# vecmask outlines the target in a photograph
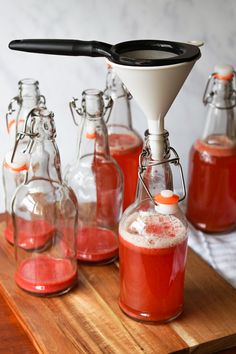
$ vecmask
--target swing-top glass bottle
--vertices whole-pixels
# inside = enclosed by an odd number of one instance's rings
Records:
[[[208,233],[224,233],[236,228],[236,129],[235,110],[236,102],[235,79],[235,73],[232,66],[223,64],[215,66],[215,72],[209,77],[203,99],[204,104],[208,107],[205,129],[202,138],[196,140],[190,152],[188,181],[187,218],[196,228]]]
[[[106,125],[103,118],[106,111],[103,98],[103,93],[95,89],[87,89],[82,94],[82,101],[81,108],[76,108],[77,113],[79,113],[83,121],[80,137],[78,156],[76,163],[68,171],[65,177],[66,182],[74,191],[77,197],[78,203],[78,224],[77,247],[77,258],[81,261],[85,261],[93,263],[108,263],[113,261],[117,258],[118,252],[118,223],[120,219],[122,211],[123,185],[123,178],[122,173],[117,163],[110,155]]]
[[[138,171],[139,157],[143,146],[143,142],[140,136],[133,128],[132,121],[131,106],[130,101],[132,97],[122,82],[109,65],[106,80],[106,87],[104,93],[106,97],[111,98],[113,102],[109,117],[107,124],[110,151],[111,155],[118,163],[124,175],[124,191],[123,210],[125,210],[135,199]]]
[[[139,177],[136,200],[123,214],[119,226],[119,248],[120,270],[120,291],[119,304],[122,310],[129,316],[138,320],[164,322],[176,318],[183,310],[184,296],[183,298],[185,268],[187,249],[187,223],[184,215],[178,206],[179,198],[173,191],[173,180],[171,168],[171,164],[179,167],[184,191],[183,199],[185,195],[185,191],[182,168],[179,162],[179,158],[175,150],[169,146],[168,132],[164,130],[163,134],[157,135],[146,133],[144,149],[140,157]],[[157,154],[153,147],[157,145],[160,147]]]
[[[7,131],[9,135],[9,150],[4,158],[3,165],[3,181],[5,201],[6,221],[6,226],[4,232],[5,237],[10,243],[14,243],[13,236],[13,232],[11,210],[11,201],[16,189],[24,180],[26,171],[28,167],[28,154],[23,153],[28,143],[28,137],[20,141],[18,145],[17,154],[15,154],[14,163],[11,160],[12,152],[16,139],[17,134],[24,130],[26,118],[31,110],[35,107],[45,105],[45,98],[40,94],[38,81],[29,78],[21,80],[18,84],[19,92],[18,96],[14,97],[10,102],[6,116],[6,121]]]
[[[41,296],[50,296],[64,293],[71,289],[77,282],[77,269],[75,236],[77,232],[77,202],[73,191],[61,181],[60,158],[55,139],[56,132],[52,113],[42,108],[32,111],[29,117],[30,127],[29,132],[30,140],[28,146],[30,156],[29,165],[24,183],[18,187],[12,202],[12,212],[14,227],[17,266],[15,274],[15,281],[19,287],[30,293]],[[28,134],[26,128],[24,134],[19,135],[19,139]],[[15,151],[18,148],[16,141]]]

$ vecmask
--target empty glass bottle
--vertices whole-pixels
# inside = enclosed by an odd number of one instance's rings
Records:
[[[138,133],[133,129],[130,102],[131,96],[117,75],[113,71],[111,67],[108,67],[106,82],[106,88],[104,92],[105,95],[112,98],[113,103],[107,124],[109,141],[110,152],[112,156],[118,163],[124,175],[124,192],[123,209],[126,209],[130,204],[134,202],[136,190],[138,171],[139,156],[142,150],[143,142]]]
[[[38,81],[31,79],[24,79],[18,82],[19,94],[11,100],[6,117],[7,130],[9,134],[9,143],[10,147],[9,152],[5,155],[3,163],[3,181],[5,200],[6,222],[6,226],[4,232],[5,237],[10,243],[14,243],[13,234],[11,210],[11,200],[16,189],[24,180],[26,171],[28,167],[28,155],[24,152],[26,148],[28,141],[27,137],[19,142],[17,152],[14,159],[14,164],[11,160],[12,150],[16,140],[16,135],[24,130],[26,118],[30,111],[35,107],[46,104],[44,96],[40,95]]]
[[[30,125],[29,136],[31,140],[29,145],[30,155],[29,165],[24,183],[18,187],[12,202],[12,210],[17,266],[15,274],[15,280],[18,286],[26,291],[36,295],[46,296],[65,293],[73,287],[77,281],[77,269],[75,236],[77,232],[77,202],[73,191],[62,182],[61,175],[59,154],[55,140],[56,132],[52,113],[43,108],[33,109],[29,117]]]
[[[230,65],[217,65],[214,72],[209,78],[203,98],[203,102],[208,108],[205,130],[203,136],[194,143],[190,153],[188,183],[187,216],[188,220],[197,228],[205,232],[214,233],[226,232],[236,228],[236,134],[235,109],[236,103],[235,80],[235,73]]]
[[[78,224],[77,247],[77,258],[82,261],[107,263],[113,261],[118,256],[118,240],[117,236],[118,226],[122,210],[123,184],[122,172],[116,162],[110,155],[108,143],[107,130],[103,117],[105,111],[104,107],[103,94],[100,90],[90,89],[82,92],[82,109],[75,109],[81,114],[83,122],[79,146],[78,157],[75,165],[68,169],[65,179],[68,184],[74,191],[77,197],[78,203]]]

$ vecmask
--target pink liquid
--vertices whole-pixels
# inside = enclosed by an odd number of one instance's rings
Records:
[[[131,204],[134,202],[136,192],[137,180],[138,176],[139,156],[142,150],[143,143],[141,139],[137,135],[133,134],[116,134],[112,133],[114,134],[109,134],[109,143],[110,151],[112,156],[117,162],[121,168],[124,176],[124,191],[123,210],[127,208]]]
[[[152,222],[146,225],[145,232],[152,234],[151,240],[148,242],[146,238],[136,234],[123,233],[121,229],[119,244],[120,266],[120,295],[119,304],[122,310],[129,316],[139,320],[150,321],[157,321],[161,322],[173,319],[179,315],[183,310],[184,296],[184,280],[187,246],[187,239],[184,231],[177,236],[172,228],[168,227],[167,223],[164,220],[162,225],[153,224]],[[182,229],[181,222],[179,227]]]
[[[112,231],[107,229],[92,227],[83,228],[79,231],[77,241],[77,259],[83,261],[96,262],[112,260],[117,257],[118,253],[118,244],[117,235]]]
[[[101,225],[109,229],[114,229],[118,224],[121,212],[122,206],[122,178],[120,173],[117,167],[112,160],[105,160],[102,158],[96,156],[94,159],[93,166],[94,173],[96,177],[96,195],[97,199],[96,216],[96,222],[99,226]]]
[[[57,259],[50,256],[43,255],[39,255],[36,257],[28,258],[19,265],[15,274],[15,280],[17,285],[21,288],[27,291],[32,293],[45,295],[62,293],[68,290],[76,284],[77,278],[77,272],[76,265],[73,265],[70,260],[66,259]]]
[[[18,246],[27,250],[43,248],[51,239],[55,232],[55,228],[43,220],[37,220],[31,221],[27,220],[17,217],[16,221],[18,229]],[[5,238],[12,244],[14,243],[13,227],[11,215],[8,215],[8,219],[7,226],[4,231]]]
[[[219,144],[214,145],[210,145],[201,140],[197,141],[192,148],[190,156],[189,179],[187,207],[186,215],[188,219],[195,227],[204,231],[214,233],[228,231],[236,227],[236,147],[231,145],[229,139],[223,136],[213,136],[214,141]]]

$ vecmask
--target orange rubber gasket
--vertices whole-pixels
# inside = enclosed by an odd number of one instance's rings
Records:
[[[234,75],[233,73],[232,73],[228,75],[222,75],[217,73],[213,75],[215,76],[214,77],[218,79],[227,81],[232,79]]]
[[[155,196],[154,199],[157,203],[164,204],[174,204],[178,203],[179,199],[179,196],[175,194],[173,196],[169,197],[164,197],[160,194],[159,194]]]
[[[96,137],[96,132],[90,133],[87,132],[86,134],[86,138],[91,139],[95,139]]]
[[[10,122],[8,124],[8,130],[10,130],[13,125],[16,124],[16,119],[14,119],[10,120]],[[24,119],[20,119],[18,122],[19,125],[19,123],[23,123],[26,121]]]
[[[10,165],[5,161],[4,162],[4,167],[11,170],[15,172],[19,172],[21,171],[28,170],[28,166],[25,164],[18,167],[14,167]]]

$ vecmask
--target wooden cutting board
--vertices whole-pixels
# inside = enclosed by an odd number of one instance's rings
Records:
[[[38,298],[27,294],[16,286],[13,279],[15,267],[14,252],[13,247],[6,242],[3,236],[4,223],[0,223],[0,291],[27,333],[39,353],[55,354],[94,353],[155,353],[159,354],[172,353],[213,353],[236,345],[236,291],[227,283],[208,265],[190,249],[188,256],[186,279],[185,310],[182,316],[169,324],[161,325],[146,324],[134,321],[121,312],[117,303],[119,292],[119,269],[118,264],[102,266],[79,266],[79,286],[69,293],[60,297],[50,298]]]

